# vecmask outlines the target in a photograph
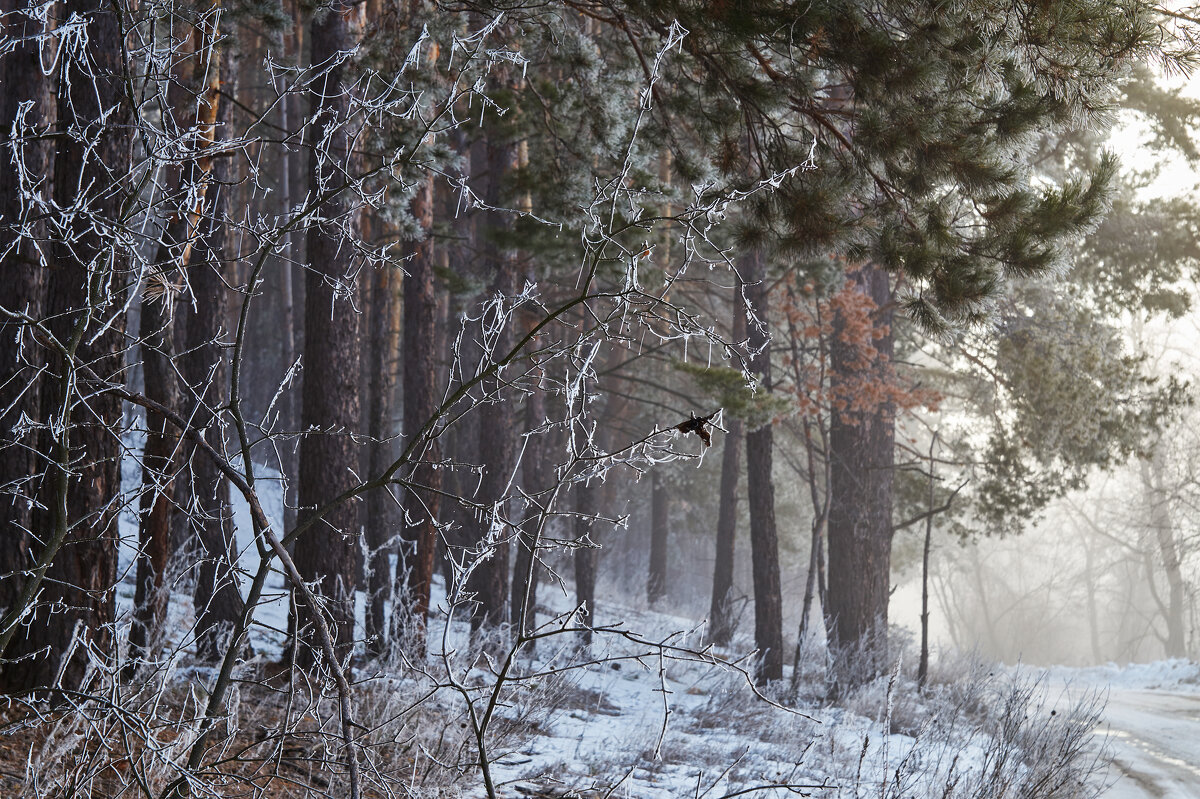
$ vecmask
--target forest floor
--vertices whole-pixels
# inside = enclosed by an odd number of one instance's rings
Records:
[[[762,695],[751,685],[744,656],[752,646],[744,637],[727,649],[706,649],[697,621],[615,598],[600,601],[594,622],[605,629],[585,651],[571,632],[540,640],[535,656],[519,658],[497,704],[496,721],[486,739],[498,797],[579,797],[589,799],[713,799],[807,795],[829,799],[1020,799],[1094,796],[1107,784],[1106,799],[1200,799],[1200,666],[1182,661],[1127,667],[1009,669],[968,657],[946,655],[935,661],[927,691],[918,691],[912,676],[914,660],[833,701],[825,696],[825,657],[815,645],[801,660],[798,689]],[[359,665],[359,720],[384,733],[371,753],[377,774],[392,787],[373,795],[484,797],[464,696],[480,711],[496,678],[496,660],[483,656],[466,620],[445,620],[445,591],[438,592],[424,679],[373,662]],[[43,742],[36,727],[5,726],[0,718],[0,796],[28,795],[31,765],[53,775],[56,763],[31,760]],[[274,750],[271,761],[291,768],[289,779],[257,794],[266,797],[300,796],[319,786],[301,775],[329,774],[332,752],[300,739]],[[241,731],[260,730],[269,719],[291,711],[295,696],[272,678],[247,682],[241,692]],[[267,581],[272,597],[254,630],[256,661],[262,669],[277,665],[288,609],[281,576]],[[181,707],[207,680],[183,647],[166,695]],[[113,769],[97,760],[87,795],[104,797],[106,785],[122,781],[120,747],[112,751]],[[570,592],[548,585],[541,592],[543,624],[570,609]],[[172,628],[185,631],[191,625],[191,597],[180,591],[172,596]],[[118,592],[120,609],[127,614],[132,596],[131,568]],[[245,569],[256,566],[255,547],[240,533]],[[268,489],[263,497],[270,515],[281,515],[282,499]],[[1076,784],[1070,793],[1038,793],[1030,785]],[[136,526],[124,518],[122,536],[136,540]],[[464,692],[447,689],[447,674],[467,688]],[[38,795],[56,796],[53,785],[42,781]],[[300,699],[314,686],[299,682]]]

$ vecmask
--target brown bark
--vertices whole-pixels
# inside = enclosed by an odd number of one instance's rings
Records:
[[[188,277],[193,302],[180,302],[180,321],[185,335],[185,354],[180,357],[180,371],[188,386],[183,401],[196,403],[190,417],[209,443],[218,446],[225,438],[225,419],[217,410],[227,402],[228,360],[218,338],[228,332],[229,283],[235,265],[228,253],[230,246],[228,227],[232,167],[228,159],[215,159],[211,165],[211,181],[206,190],[199,239],[189,258]],[[206,662],[216,662],[223,654],[228,631],[238,620],[243,604],[232,567],[234,560],[234,534],[229,482],[212,461],[192,445],[187,451],[191,479],[189,515],[199,549],[199,565],[193,596],[196,618],[197,656]],[[222,51],[219,64],[209,65],[207,100],[216,113],[214,136],[224,136],[232,121],[233,103],[227,98],[236,94],[236,71],[232,47]],[[227,96],[218,96],[218,85],[225,90]],[[202,160],[200,170],[208,168]]]
[[[129,637],[129,661],[132,669],[139,659],[147,657],[151,639],[161,628],[166,619],[169,593],[164,588],[165,573],[170,555],[171,530],[177,450],[180,437],[175,427],[160,416],[147,412],[147,442],[142,456],[142,491],[139,501],[139,547],[136,568],[135,607]],[[155,299],[142,296],[140,333],[145,395],[172,411],[179,407],[179,393],[173,366],[172,321],[169,294]],[[169,244],[165,239],[159,255],[169,256]],[[164,257],[158,261],[164,265],[169,261]]]
[[[360,347],[357,313],[346,294],[352,279],[351,246],[341,239],[338,223],[350,212],[348,192],[336,192],[325,202],[320,212],[323,221],[308,230],[309,269],[306,276],[305,319],[305,378],[302,392],[301,427],[310,431],[300,443],[298,524],[305,524],[315,511],[357,483],[358,451],[350,435],[359,423]],[[296,539],[294,560],[302,577],[315,583],[315,593],[325,606],[315,609],[296,596],[297,661],[302,668],[314,666],[320,646],[315,637],[313,613],[325,613],[329,619],[338,658],[345,660],[352,648],[353,638],[358,508],[355,502],[342,502]],[[313,190],[327,191],[341,182],[350,157],[346,127],[345,64],[328,66],[309,109],[315,120],[310,139],[310,174]],[[310,31],[313,63],[323,63],[353,46],[349,24],[350,6],[338,4],[313,18]]]
[[[773,425],[769,423],[746,434],[747,483],[750,517],[750,530],[755,601],[755,640],[760,659],[755,680],[761,685],[782,678],[783,664],[781,579],[780,575],[772,473]],[[759,376],[764,390],[770,391],[771,379],[768,321],[768,296],[765,271],[761,253],[754,252],[741,258],[738,265],[743,275],[745,300],[755,317],[748,319],[748,346],[752,355],[751,366]]]
[[[23,206],[19,180],[10,149],[10,135],[23,102],[33,102],[26,119],[38,129],[53,126],[56,116],[52,81],[42,74],[36,37],[45,27],[34,19],[16,13],[24,5],[13,0],[0,0],[0,19],[6,21],[0,33],[14,48],[0,57],[0,161],[0,213],[0,271],[5,285],[0,307],[9,312],[23,312],[35,319],[42,318],[45,264],[36,240],[44,235],[44,225],[35,220],[39,210],[32,204]],[[37,457],[38,433],[20,419],[40,420],[38,370],[45,358],[22,323],[0,312],[0,529],[6,531],[0,547],[0,614],[17,604],[24,581],[23,571],[32,565],[29,534],[35,490],[35,477],[42,468]],[[52,155],[48,141],[33,139],[19,143],[21,163],[27,175],[36,177],[52,175]],[[23,238],[19,229],[28,225],[33,235]]]
[[[433,244],[430,235],[434,219],[434,188],[431,176],[423,181],[409,209],[426,234],[423,239],[407,243],[403,304],[404,402],[403,429],[408,441],[428,433],[425,429],[437,410],[438,308]],[[414,451],[415,466],[409,479],[414,487],[404,493],[405,528],[397,576],[397,583],[406,583],[407,619],[412,633],[422,640],[427,620],[438,545],[437,523],[440,507],[441,471],[432,467],[440,457],[440,450],[435,439],[430,438]]]
[[[400,287],[402,273],[388,265],[375,271],[372,277],[370,307],[370,347],[368,431],[371,439],[367,475],[379,475],[391,464],[395,455],[393,421],[396,401],[401,340]],[[389,490],[374,490],[367,495],[364,529],[368,551],[365,626],[368,650],[376,655],[385,651],[388,635],[385,617],[386,604],[393,590],[389,556],[395,550],[395,540],[400,528],[395,498]]]
[[[653,470],[651,486],[651,515],[649,571],[647,586],[647,601],[652,604],[659,602],[666,596],[669,527],[669,492],[665,485],[661,466]]]
[[[885,668],[891,555],[894,463],[894,410],[889,402],[882,399],[875,408],[864,411],[833,410],[830,433],[830,504],[828,528],[829,561],[828,612],[832,622],[835,676],[840,687],[847,687],[871,678]],[[864,376],[854,362],[860,360],[859,346],[844,339],[845,320],[835,314],[833,341],[831,345],[831,377],[836,395],[838,382],[886,380],[885,370],[894,349],[889,275],[869,264],[848,276],[856,290],[866,293],[877,307],[872,319],[877,355]]]
[[[49,489],[42,498],[46,510],[32,514],[34,537],[45,543],[38,555],[50,558],[36,608],[2,654],[22,661],[5,666],[2,685],[7,692],[49,685],[60,673],[62,687],[79,688],[85,676],[88,650],[102,658],[112,657],[113,587],[115,583],[120,446],[121,401],[103,390],[82,399],[80,385],[68,377],[82,366],[102,380],[122,381],[124,315],[107,279],[123,272],[128,258],[104,232],[120,222],[125,177],[130,163],[129,106],[122,96],[121,34],[117,18],[108,6],[95,0],[67,0],[61,12],[88,20],[87,46],[82,58],[61,58],[57,115],[59,128],[79,130],[80,136],[56,138],[52,192],[59,206],[81,208],[52,250],[44,310],[56,339],[67,343],[79,334],[74,360],[55,355],[48,362],[50,384],[42,394],[42,419],[66,426],[64,432],[41,446],[56,462],[48,466]],[[102,332],[93,314],[104,314],[107,325]],[[111,113],[102,125],[101,109]]]

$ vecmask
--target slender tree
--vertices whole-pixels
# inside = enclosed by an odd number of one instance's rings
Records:
[[[733,603],[733,583],[736,548],[738,489],[741,473],[741,451],[744,441],[744,425],[741,419],[730,416],[729,427],[723,443],[712,591],[709,615],[710,622],[709,639],[713,644],[728,645],[734,632]],[[732,341],[739,346],[746,336],[745,309],[740,299],[733,303]]]
[[[783,675],[782,603],[772,466],[773,424],[769,421],[746,433],[747,478],[755,604],[755,642],[760,659],[755,679],[761,684],[781,679]],[[771,384],[771,363],[768,324],[769,317],[767,277],[763,257],[759,251],[753,250],[737,261],[741,276],[740,287],[744,297],[748,323],[748,346],[751,367],[759,379],[762,390],[769,391]]]
[[[651,483],[651,514],[649,571],[647,583],[647,599],[652,605],[662,600],[667,595],[670,493],[665,483],[665,477],[661,467],[654,470]]]

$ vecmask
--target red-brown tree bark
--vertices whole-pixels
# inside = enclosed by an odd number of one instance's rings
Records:
[[[434,189],[431,177],[421,183],[411,205],[410,211],[425,233],[423,238],[406,244],[403,308],[404,396],[403,430],[407,443],[423,432],[438,408],[437,382],[440,347],[438,340],[438,309],[433,241],[430,237],[434,220]],[[397,581],[402,587],[406,583],[406,618],[414,635],[422,636],[428,615],[438,544],[437,522],[440,510],[441,471],[432,467],[440,457],[440,448],[431,437],[413,452],[415,465],[409,477],[412,487],[404,495],[405,528]]]
[[[340,225],[351,212],[349,191],[334,191],[343,181],[349,159],[345,63],[334,63],[337,55],[353,47],[348,17],[353,13],[350,5],[338,3],[313,18],[310,30],[313,63],[328,64],[311,100],[310,175],[312,191],[330,192],[320,211],[321,221],[308,230],[307,243],[309,269],[306,275],[304,378],[300,425],[306,431],[299,452],[298,524],[305,525],[317,510],[355,484],[360,452],[349,434],[357,430],[359,421],[360,354],[359,319],[353,303],[352,245],[342,239]],[[355,502],[341,502],[296,539],[294,560],[303,579],[315,582],[315,593],[325,607],[313,609],[296,594],[297,663],[306,668],[315,664],[320,647],[315,638],[313,613],[327,613],[338,659],[347,658],[353,643],[359,507]]]

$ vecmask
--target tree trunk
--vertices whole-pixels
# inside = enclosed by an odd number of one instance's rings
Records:
[[[732,596],[737,530],[737,494],[741,470],[741,451],[744,441],[744,425],[741,420],[729,418],[729,429],[723,444],[712,596],[710,606],[709,642],[723,646],[728,645],[734,632]],[[731,341],[739,346],[746,336],[746,316],[742,299],[739,295],[733,303],[733,318],[731,328]]]
[[[1161,603],[1166,623],[1167,633],[1163,643],[1165,656],[1169,658],[1186,658],[1185,584],[1181,568],[1181,560],[1169,504],[1169,497],[1163,482],[1161,456],[1155,456],[1152,463],[1143,458],[1140,463],[1141,475],[1149,508],[1149,517],[1158,550],[1158,559],[1162,566],[1168,589],[1166,602]]]
[[[367,371],[369,404],[368,413],[369,454],[366,474],[371,477],[381,474],[395,459],[393,414],[397,397],[396,387],[401,341],[400,287],[402,272],[384,265],[373,273],[370,291],[370,334],[368,338],[371,363]],[[365,497],[364,533],[367,544],[365,630],[368,652],[377,656],[385,651],[388,639],[386,607],[392,592],[390,553],[395,551],[396,537],[400,528],[395,496],[390,488],[373,490]]]
[[[77,56],[64,53],[59,61],[58,128],[78,130],[78,136],[58,137],[51,190],[58,207],[81,209],[65,221],[69,229],[53,237],[62,243],[53,246],[43,315],[59,342],[79,341],[74,358],[50,357],[40,416],[53,427],[62,426],[54,441],[48,432],[40,449],[50,458],[46,493],[38,497],[46,509],[32,514],[35,539],[45,542],[38,561],[48,564],[42,582],[27,574],[17,606],[37,589],[37,606],[0,655],[22,661],[5,665],[2,687],[11,693],[49,684],[61,674],[60,686],[79,689],[87,671],[88,651],[101,658],[111,657],[117,551],[117,498],[119,487],[121,401],[108,392],[94,393],[88,371],[102,380],[123,381],[124,316],[121,299],[110,293],[128,266],[121,245],[106,234],[119,224],[130,161],[129,107],[122,95],[122,45],[119,21],[108,5],[91,0],[67,0],[61,14],[87,21],[86,47]],[[34,81],[4,85],[4,94],[32,88],[34,101],[45,99],[44,88]],[[36,288],[29,280],[21,289]]]
[[[129,635],[129,669],[126,674],[131,677],[138,661],[150,655],[149,644],[166,620],[169,592],[164,589],[165,572],[170,555],[171,529],[177,451],[180,439],[176,428],[159,415],[147,412],[147,438],[142,460],[142,491],[139,501],[139,547],[136,568],[135,608]],[[169,292],[156,299],[143,296],[141,304],[140,334],[145,396],[172,410],[179,409],[179,395],[173,361],[171,296]],[[166,268],[171,262],[172,231],[166,231],[160,250],[159,269]]]
[[[315,511],[355,485],[359,454],[350,434],[358,429],[361,343],[354,303],[352,245],[343,239],[340,225],[350,213],[349,191],[335,191],[323,204],[320,222],[308,230],[307,250],[310,267],[306,275],[305,320],[305,377],[302,392],[301,427],[306,431],[299,452],[298,525],[311,521]],[[315,609],[296,596],[297,663],[304,669],[315,665],[321,648],[315,639],[314,613],[325,613],[330,618],[336,656],[345,661],[353,646],[358,505],[348,501],[337,505],[296,539],[294,560],[302,579],[316,583],[314,593],[323,606]],[[352,166],[346,127],[345,63],[328,65],[312,96],[310,112],[314,120],[309,141],[311,192],[329,192],[338,187]],[[313,18],[311,25],[312,63],[322,65],[353,46],[348,20],[352,7],[338,4]]]
[[[198,403],[190,418],[211,445],[221,451],[225,437],[225,419],[216,411],[228,401],[228,360],[218,339],[228,333],[229,283],[235,264],[229,255],[228,221],[231,205],[232,164],[222,157],[212,162],[212,180],[206,191],[201,232],[190,261],[188,281],[192,292],[192,302],[180,302],[180,313],[187,344],[179,369],[189,388],[186,396]],[[188,449],[192,505],[189,512],[200,549],[198,573],[193,595],[196,618],[197,656],[212,664],[222,657],[229,629],[239,621],[243,603],[232,566],[235,559],[235,544],[229,482],[210,459],[193,446]],[[219,65],[197,66],[197,71],[209,78],[206,100],[216,112],[214,136],[223,136],[232,123],[232,96],[236,95],[236,69],[233,48],[222,49]]]
[[[18,190],[21,170],[35,180],[52,174],[53,166],[49,140],[31,139],[18,145],[20,170],[14,165],[9,140],[23,102],[31,102],[26,119],[37,128],[21,130],[32,134],[44,127],[54,128],[56,113],[52,81],[43,74],[39,58],[41,49],[34,37],[45,32],[46,25],[16,11],[25,5],[14,0],[0,0],[0,11],[11,50],[0,57],[0,136],[4,141],[0,163],[0,211],[0,272],[4,278],[4,290],[0,305],[9,312],[24,312],[34,319],[42,318],[46,263],[36,241],[45,235],[45,225],[34,220],[42,209],[29,201],[29,192]],[[37,474],[44,469],[38,457],[38,430],[20,421],[41,419],[39,369],[45,364],[44,355],[22,323],[0,313],[0,529],[5,531],[0,547],[0,617],[19,602],[25,570],[32,565],[30,532]],[[21,228],[27,227],[32,235],[22,237]]]
[[[921,626],[921,639],[918,672],[918,688],[923,691],[927,683],[930,651],[929,640],[929,572],[933,523],[935,479],[935,463],[934,456],[938,438],[936,432],[930,447],[927,504],[928,515],[925,521],[925,531],[922,554],[922,590],[920,622]]]
[[[747,480],[755,603],[755,641],[760,659],[756,674],[756,683],[763,684],[782,678],[783,658],[781,590],[772,470],[773,426],[768,423],[756,430],[748,431],[746,439]],[[759,375],[763,390],[769,391],[771,384],[771,363],[769,347],[768,298],[765,270],[761,253],[754,251],[739,260],[742,288],[748,308],[748,342],[753,370]]]
[[[649,570],[647,585],[647,601],[653,605],[663,599],[666,594],[668,559],[669,515],[669,493],[664,483],[664,477],[662,473],[664,466],[660,465],[653,470],[651,488],[651,520]]]
[[[597,567],[598,551],[590,535],[593,529],[600,489],[598,484],[587,485],[580,483],[575,486],[575,514],[574,529],[575,547],[573,561],[576,592],[576,605],[582,608],[585,615],[580,619],[583,630],[579,639],[584,646],[592,645],[595,624]]]
[[[510,564],[505,496],[516,465],[516,428],[507,404],[500,401],[504,384],[499,374],[494,374],[480,383],[485,400],[479,410],[478,456],[484,468],[477,500],[483,510],[471,516],[466,532],[468,544],[477,546],[486,541],[488,553],[472,574],[471,589],[477,596],[477,604],[472,616],[472,626],[497,625],[508,621]],[[486,248],[485,271],[493,276],[487,299],[498,304],[486,312],[482,325],[494,324],[499,328],[494,337],[488,363],[507,354],[514,341],[512,319],[503,319],[500,315],[517,289],[518,272],[515,252],[508,248],[503,238],[512,231],[509,214],[491,210],[484,212],[481,244]],[[517,147],[514,142],[489,140],[485,142],[487,171],[486,203],[492,207],[500,207],[506,181],[516,165]]]
[[[1099,615],[1097,604],[1097,586],[1096,582],[1094,551],[1090,540],[1084,540],[1085,565],[1084,576],[1089,629],[1089,635],[1093,664],[1098,665],[1104,662],[1103,652],[1100,639]]]
[[[829,563],[828,612],[832,620],[835,678],[844,688],[872,678],[886,667],[894,470],[894,412],[891,404],[882,400],[876,407],[861,411],[833,409],[830,436],[830,505],[828,529]],[[832,383],[837,396],[839,383],[856,385],[874,380],[883,381],[893,348],[890,282],[886,272],[869,265],[851,273],[847,280],[874,303],[872,337],[875,355],[864,368],[862,364],[863,342],[848,340],[847,318],[835,311],[834,336],[830,350]]]
[[[432,178],[426,178],[419,188],[410,209],[425,233],[425,238],[406,244],[406,275],[403,282],[404,432],[408,442],[420,435],[437,410],[437,355],[440,350],[437,322],[438,312],[433,244],[429,237],[434,219],[434,194]],[[416,464],[411,475],[412,484],[425,490],[406,490],[404,498],[405,529],[397,581],[402,584],[407,580],[407,590],[397,595],[406,597],[407,621],[420,649],[428,616],[438,541],[437,523],[440,507],[441,471],[432,467],[440,457],[440,449],[435,439],[429,439],[412,453]]]
[[[728,646],[734,632],[734,622],[732,613],[733,585],[737,523],[737,491],[740,475],[741,450],[744,436],[742,421],[731,418],[723,446],[713,583],[710,611],[710,642],[716,645]]]
[[[553,472],[549,459],[546,434],[528,435],[521,466],[524,492],[533,498],[526,503],[525,514],[519,531],[512,586],[511,608],[514,636],[524,636],[536,628],[536,602],[538,581],[537,566],[537,552],[540,528],[546,516],[548,495],[543,493],[552,488]],[[539,389],[528,395],[525,401],[525,429],[528,434],[542,426],[548,419],[544,391]],[[531,345],[535,350],[538,345],[536,340]]]

